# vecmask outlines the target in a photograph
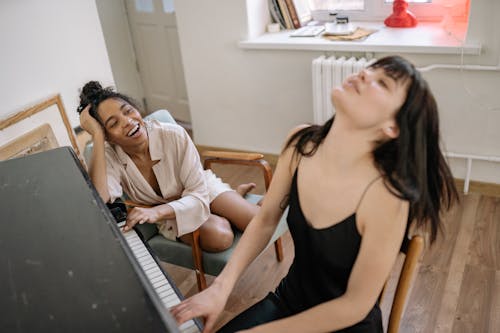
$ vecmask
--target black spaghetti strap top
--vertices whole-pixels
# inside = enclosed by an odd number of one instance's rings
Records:
[[[316,229],[309,224],[303,214],[300,204],[297,186],[297,169],[292,181],[287,219],[288,226],[295,246],[295,257],[287,275],[281,282],[275,291],[277,295],[283,302],[290,314],[296,314],[324,302],[337,298],[345,293],[349,277],[360,248],[361,238],[356,226],[356,212],[340,222],[329,227],[320,229]],[[362,333],[383,332],[380,307],[376,303],[368,316],[359,323],[351,327],[344,329],[338,332]]]

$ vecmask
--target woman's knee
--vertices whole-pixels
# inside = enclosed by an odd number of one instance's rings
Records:
[[[229,248],[232,244],[234,239],[234,235],[228,220],[222,217],[215,215],[211,215],[209,219],[203,224],[200,230],[200,241],[202,249],[206,251],[213,252],[218,252],[223,251]]]
[[[211,211],[218,215],[226,218],[241,231],[243,231],[251,220],[257,213],[260,207],[250,203],[234,192],[224,192],[215,198],[212,202],[210,207]]]

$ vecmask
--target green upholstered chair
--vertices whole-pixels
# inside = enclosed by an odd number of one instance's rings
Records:
[[[159,234],[156,226],[151,224],[136,225],[136,229],[141,233],[143,238],[160,260],[176,265],[195,270],[199,290],[203,290],[207,287],[205,276],[207,274],[215,276],[219,274],[227,262],[240,238],[242,234],[239,230],[234,230],[235,235],[233,243],[231,247],[224,251],[216,253],[211,253],[202,251],[199,244],[199,233],[197,229],[193,234],[194,245],[192,247],[181,242],[169,240]],[[260,168],[263,172],[265,181],[266,191],[270,183],[272,175],[271,169],[261,154],[224,152],[215,152],[212,151],[201,154],[204,158],[204,168],[210,168],[212,164],[220,163],[225,164],[248,165]],[[274,234],[268,245],[274,244],[277,260],[281,261],[283,257],[282,247],[280,238],[282,234],[288,230],[285,217],[287,212],[285,211]],[[159,110],[145,117],[145,119],[155,119],[162,122],[175,123],[174,119],[167,110]],[[257,203],[261,199],[261,195],[247,194],[246,199],[253,203]],[[91,144],[89,144],[85,150],[86,160],[90,156]],[[134,204],[126,200],[124,201],[130,206],[134,206]]]

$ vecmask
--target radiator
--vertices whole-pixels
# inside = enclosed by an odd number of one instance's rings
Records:
[[[375,61],[375,59],[368,60],[364,58],[357,59],[353,57],[348,58],[331,56],[331,57],[320,56],[312,61],[313,101],[314,124],[322,124],[334,114],[335,110],[331,102],[331,91],[333,87],[341,85],[345,78],[350,75],[359,71]]]

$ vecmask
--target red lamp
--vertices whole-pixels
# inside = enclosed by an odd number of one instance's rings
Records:
[[[415,27],[418,22],[415,16],[411,12],[407,10],[408,4],[405,0],[394,0],[393,5],[393,12],[390,16],[386,18],[384,22],[386,26],[391,27]]]

